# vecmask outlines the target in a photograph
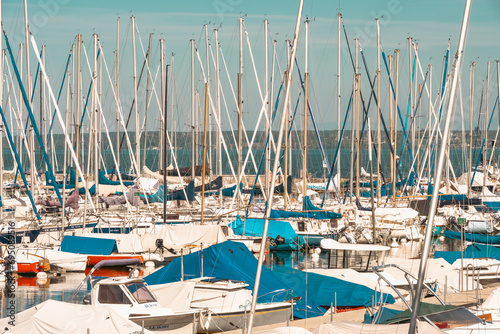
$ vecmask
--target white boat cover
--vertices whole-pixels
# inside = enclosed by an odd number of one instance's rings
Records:
[[[482,309],[485,310],[494,310],[499,311],[500,309],[500,288],[496,289],[498,290],[494,290],[484,302],[482,305]]]
[[[139,186],[139,189],[145,192],[146,193],[154,193],[159,189],[160,183],[158,179],[154,178],[140,177],[136,181]]]
[[[115,311],[107,307],[99,306],[81,305],[68,303],[52,300],[48,300],[15,315],[15,326],[9,325],[10,318],[5,318],[0,320],[0,328],[4,329],[8,328],[7,334],[24,334],[28,333],[33,334],[67,333],[76,334],[99,333],[114,334],[126,334],[141,333],[141,327],[126,319],[121,316]],[[152,334],[153,333],[145,329],[144,333]]]
[[[361,334],[365,333],[374,334],[407,334],[409,330],[409,324],[382,325],[372,324],[366,324],[347,321],[341,321],[332,323],[320,325],[312,334],[336,334],[340,333],[345,334]],[[419,333],[432,334],[445,333],[425,322],[420,321],[418,324],[417,332]]]
[[[143,253],[144,251],[141,241],[140,235],[134,234],[100,233],[85,233],[81,235],[85,237],[90,237],[106,239],[112,239],[116,240],[117,247],[119,253]]]
[[[154,172],[150,170],[147,166],[143,166],[141,175],[147,178],[152,178],[157,180],[163,183],[163,180],[164,176],[157,172]],[[174,176],[167,176],[167,184],[185,184],[182,177]]]
[[[278,327],[276,328],[257,332],[255,333],[262,334],[312,334],[312,333],[304,328],[300,327]]]
[[[395,207],[397,208],[376,208],[375,215],[377,220],[383,222],[399,222],[403,223],[406,222],[410,222],[418,217],[418,212],[410,208],[401,208]],[[366,211],[358,210],[358,214],[362,216],[371,216],[371,211]]]
[[[168,248],[178,249],[186,247],[198,247],[202,244],[207,247],[227,240],[220,225],[193,225],[187,224],[185,225],[153,225],[150,230],[141,237],[141,239],[144,250],[148,251],[149,250],[153,251],[156,249],[155,242],[158,239],[164,239],[164,246]]]
[[[171,309],[175,312],[182,312],[186,311],[190,309],[191,300],[193,296],[194,287],[196,283],[195,281],[181,281],[172,283],[153,285],[147,285],[153,291],[156,296],[158,301],[162,307]]]
[[[470,178],[474,177],[474,179],[472,183],[472,187],[482,187],[483,185],[484,173],[480,172],[476,172],[474,175],[474,172],[470,172]],[[468,178],[467,172],[462,174],[458,179],[457,177],[457,182],[462,185],[466,185],[467,186],[470,181]],[[486,178],[485,185],[485,186],[489,186],[493,185],[493,181],[492,183],[489,178]]]
[[[40,260],[44,258],[49,260],[49,263],[61,266],[71,263],[82,262],[84,266],[82,270],[84,270],[87,259],[86,255],[79,254],[66,252],[58,250],[44,248],[40,247],[36,248],[22,248],[22,247],[18,249],[18,255],[21,256],[21,255],[25,256],[29,254],[30,256],[36,258],[34,259]]]

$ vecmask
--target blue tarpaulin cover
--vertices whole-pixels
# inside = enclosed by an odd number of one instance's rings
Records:
[[[284,301],[289,300],[293,296],[302,296],[302,299],[297,301],[294,308],[294,316],[300,318],[321,316],[327,312],[323,306],[330,306],[337,295],[337,306],[362,306],[371,305],[375,292],[370,288],[338,279],[321,275],[303,272],[292,268],[277,268],[272,271],[263,266],[261,277],[258,302]],[[199,251],[183,257],[184,273],[184,279],[200,277],[200,264],[203,263],[203,269],[204,276],[232,280],[243,281],[249,284],[249,289],[253,290],[258,262],[255,257],[244,244],[232,241],[228,241],[212,246],[203,250],[203,262]],[[145,280],[149,285],[169,283],[181,280],[181,258],[176,258],[169,264],[146,277]],[[387,303],[394,303],[394,298],[390,295],[382,295]],[[381,296],[378,291],[375,300],[379,301]]]
[[[187,200],[191,201],[195,201],[194,186],[194,181],[191,181],[184,189],[176,190],[172,192],[167,194],[167,201],[180,200],[186,200],[186,194],[187,196]],[[163,201],[164,190],[163,185],[160,185],[156,193],[151,195],[146,195],[149,203],[162,203]],[[145,200],[144,194],[140,194],[140,199]]]
[[[294,211],[290,211],[278,210],[271,209],[270,218],[274,219],[299,218],[330,219],[337,219],[341,218],[341,214],[330,211],[323,211],[313,205],[308,196],[305,196],[303,200],[303,212]],[[317,211],[319,212],[312,212]]]
[[[269,220],[268,236],[275,239],[279,236],[283,237],[285,240],[284,244],[277,245],[272,249],[281,250],[296,250],[301,248],[304,242],[302,236],[298,236],[288,221],[277,221]],[[245,222],[239,216],[229,225],[233,230],[234,234],[239,235],[255,236],[262,237],[262,233],[265,220],[263,219],[247,218]],[[297,238],[299,238],[299,244],[297,244]]]
[[[500,245],[500,235],[481,234],[477,233],[464,233],[463,236],[464,240],[467,241],[485,244],[496,245]],[[460,232],[448,231],[444,231],[444,236],[448,238],[454,239],[461,240],[461,234]]]
[[[112,239],[107,239],[90,237],[74,236],[65,236],[62,241],[60,248],[61,252],[62,251],[73,253],[93,255],[109,255],[114,252],[117,252],[116,240]]]
[[[99,171],[99,184],[108,185],[120,185],[120,181],[113,181],[107,178],[106,175],[105,171]],[[134,184],[134,182],[128,181],[123,181],[123,185],[126,186],[133,186]]]
[[[469,245],[463,253],[463,258],[491,258],[495,259],[500,260],[500,248],[495,246],[490,245],[478,244]],[[433,254],[435,258],[442,258],[451,264],[453,264],[457,260],[461,258],[461,251],[437,251]]]

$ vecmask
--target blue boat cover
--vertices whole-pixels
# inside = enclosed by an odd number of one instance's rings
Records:
[[[114,252],[118,252],[116,244],[116,240],[112,239],[107,239],[90,237],[74,236],[65,236],[62,241],[60,248],[61,252],[62,251],[73,253],[93,255],[109,255]]]
[[[194,186],[194,181],[192,181],[183,189],[177,190],[167,194],[167,201],[180,200],[186,200],[186,196],[187,194],[187,200],[191,201],[195,201]],[[147,199],[149,203],[163,203],[164,191],[163,185],[160,185],[158,191],[154,194],[150,195],[146,195]],[[140,198],[145,202],[145,196],[142,194],[140,194]],[[184,192],[185,189],[186,194]]]
[[[491,258],[495,259],[500,260],[500,248],[495,246],[490,245],[478,244],[470,244],[463,253],[463,258]],[[462,256],[460,251],[436,251],[434,254],[434,258],[442,258],[448,262],[448,263],[452,264]]]
[[[341,214],[330,211],[323,211],[313,205],[308,196],[305,196],[303,202],[303,212],[293,211],[288,211],[271,209],[270,219],[300,218],[328,219],[337,219],[341,218]]]
[[[464,233],[463,236],[464,240],[478,243],[494,245],[500,245],[500,235],[481,234],[477,233]],[[461,234],[460,232],[448,231],[444,231],[444,236],[448,238],[454,239],[461,240]]]
[[[94,196],[96,193],[96,189],[95,185],[96,184],[92,185],[93,186],[89,188],[89,192],[91,196]],[[84,195],[85,193],[85,188],[79,188],[79,190],[78,190],[80,195]]]
[[[104,171],[99,171],[99,177],[98,175],[99,180],[99,184],[108,185],[120,185],[120,181],[115,181],[109,180],[106,176],[106,172]],[[123,181],[123,185],[126,186],[133,186],[134,184],[134,182],[128,181]]]
[[[263,266],[260,284],[258,302],[285,301],[295,296],[302,296],[302,299],[297,301],[294,308],[294,316],[300,318],[321,316],[327,312],[323,306],[330,306],[337,295],[337,306],[366,306],[371,304],[375,292],[367,287],[338,279],[317,274],[307,273],[291,268],[279,268],[272,271]],[[203,250],[203,262],[199,251],[183,257],[184,271],[185,278],[194,278],[200,276],[200,264],[203,263],[203,270],[204,276],[241,281],[248,283],[249,289],[253,290],[258,262],[255,257],[244,244],[231,241],[226,241]],[[181,281],[181,258],[176,258],[171,263],[151,274],[143,279],[150,285]],[[382,295],[386,302],[394,304],[394,298],[390,295]],[[377,293],[375,300],[379,301],[380,293]]]
[[[281,221],[269,220],[268,234],[267,236],[275,239],[279,236],[283,237],[286,241],[282,244],[270,247],[274,250],[287,251],[300,249],[304,243],[303,237],[297,235],[295,231],[292,227],[289,222]],[[262,234],[265,221],[264,219],[247,218],[245,222],[238,216],[230,225],[236,235],[242,235],[262,237]],[[297,244],[297,239],[299,239],[299,244]]]
[[[341,218],[341,214],[335,212],[329,211],[325,211],[318,208],[313,205],[308,195],[303,198],[303,211],[309,211],[308,214],[313,214],[315,219],[339,219]],[[317,212],[309,212],[311,211],[319,211]]]

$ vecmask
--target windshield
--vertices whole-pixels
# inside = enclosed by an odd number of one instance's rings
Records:
[[[155,298],[151,293],[144,283],[140,283],[134,282],[125,285],[137,301],[140,304],[152,302],[158,302]]]

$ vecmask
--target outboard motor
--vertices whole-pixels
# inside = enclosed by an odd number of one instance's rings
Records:
[[[275,243],[276,245],[280,245],[285,243],[285,238],[279,235],[275,238]]]

